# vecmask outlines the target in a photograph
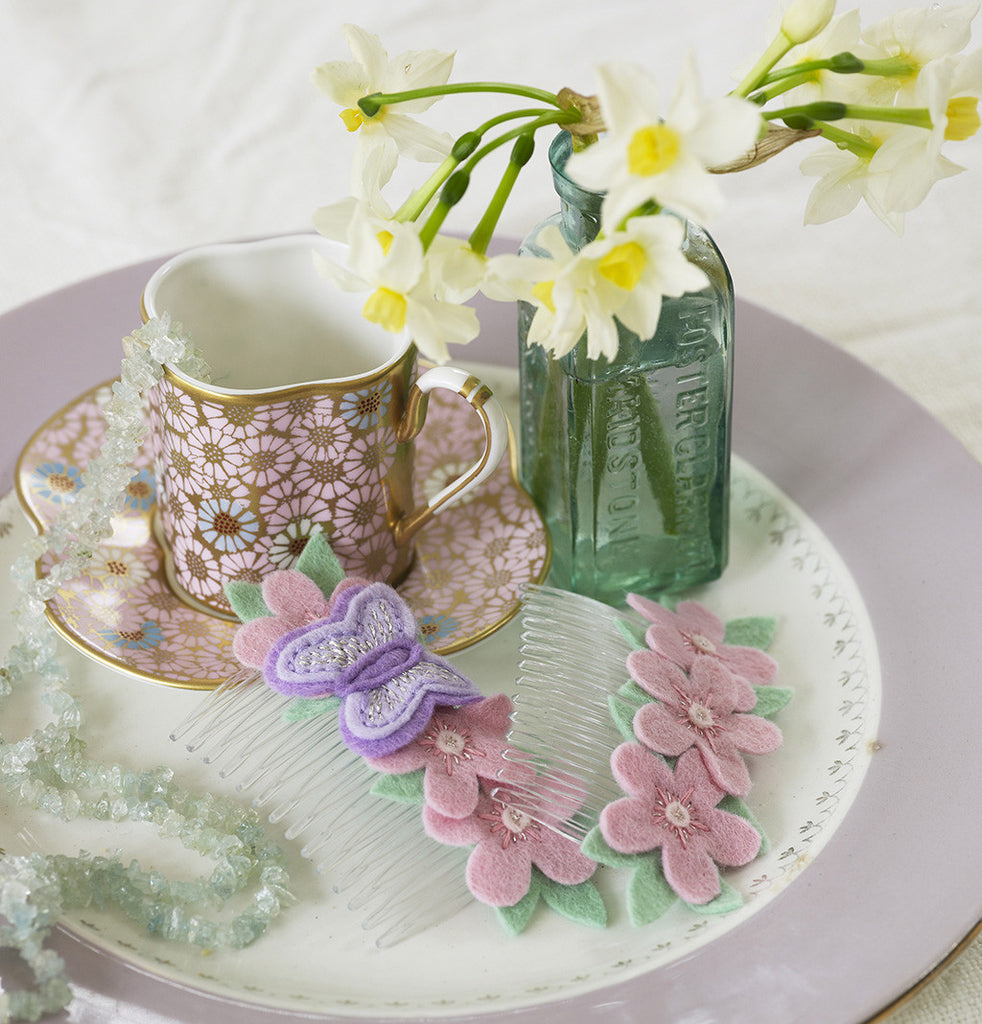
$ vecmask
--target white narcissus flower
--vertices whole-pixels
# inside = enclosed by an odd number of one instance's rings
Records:
[[[465,302],[472,298],[480,289],[487,271],[488,259],[483,255],[478,253],[464,240],[437,234],[427,249],[428,267],[435,294],[441,299],[451,302]]]
[[[632,217],[623,229],[589,243],[580,253],[580,258],[594,261],[596,268],[595,287],[602,305],[613,311],[618,320],[643,340],[655,335],[659,320],[663,296],[675,297],[704,288],[710,283],[704,272],[689,261],[681,250],[685,235],[685,225],[673,216]],[[606,354],[611,359],[616,350]]]
[[[614,231],[628,215],[650,200],[703,224],[721,205],[720,190],[708,168],[735,160],[753,146],[763,125],[758,107],[735,95],[710,99],[704,98],[691,53],[686,61],[673,99],[666,112],[661,111],[656,84],[644,69],[634,65],[608,64],[598,70],[598,94],[606,130],[597,142],[570,156],[567,169],[572,178],[586,187],[607,193],[602,209],[603,227]]]
[[[931,130],[909,127],[895,133],[880,146],[870,164],[874,171],[890,175],[883,195],[890,210],[910,211],[922,202],[935,182],[965,170],[942,154],[942,145],[947,141],[962,141],[975,135],[982,126],[978,110],[982,87],[982,50],[968,55],[933,61],[921,73],[914,96],[914,105],[928,107],[932,123]]]
[[[588,358],[615,358],[619,342],[617,320],[644,340],[656,334],[663,298],[699,290],[709,283],[704,273],[688,261],[681,250],[685,231],[683,223],[671,216],[633,216],[623,229],[598,238],[574,254],[568,248],[557,226],[549,226],[539,235],[539,243],[553,255],[546,258],[500,257],[492,261],[491,276],[510,285],[513,294],[537,305],[527,339],[529,344],[538,344],[558,358],[568,354],[586,332]],[[497,291],[492,297],[504,297]]]
[[[420,124],[411,115],[424,111],[435,102],[435,98],[426,98],[382,107],[374,117],[366,117],[358,107],[358,100],[375,92],[389,93],[446,84],[452,69],[455,54],[434,50],[408,51],[390,59],[377,36],[349,23],[342,28],[355,61],[329,61],[316,68],[312,76],[317,87],[342,107],[341,117],[349,131],[357,131],[360,143],[351,172],[357,189],[367,170],[379,185],[385,185],[394,169],[397,151],[418,160],[433,162],[444,159],[452,144],[452,137]],[[368,155],[379,149],[373,165]]]
[[[867,60],[897,58],[909,63],[912,69],[907,75],[871,78],[868,87],[875,101],[887,102],[896,97],[898,105],[909,105],[921,70],[931,62],[960,53],[970,43],[972,22],[979,10],[979,3],[946,8],[936,3],[930,7],[905,9],[870,26],[861,37],[866,45],[856,49],[857,56]]]
[[[318,269],[345,291],[369,293],[363,309],[364,317],[391,333],[403,335],[413,340],[422,355],[441,364],[449,359],[448,344],[465,344],[477,336],[479,328],[475,310],[444,298],[438,263],[431,265],[414,225],[380,218],[363,203],[354,208],[347,232],[349,251],[347,266],[340,266],[315,253]]]
[[[884,197],[887,183],[887,173],[870,168],[875,149],[868,156],[860,156],[851,151],[828,145],[806,157],[799,166],[804,175],[819,178],[808,199],[804,215],[804,224],[821,224],[848,215],[863,199],[875,215],[898,235],[903,234],[904,214],[887,208]],[[887,134],[900,130],[896,125],[878,125],[882,135],[876,139],[865,129],[857,127],[856,132],[874,148],[885,141],[884,130]]]

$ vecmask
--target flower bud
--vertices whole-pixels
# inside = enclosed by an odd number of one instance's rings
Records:
[[[834,12],[835,0],[794,0],[781,21],[781,34],[793,45],[804,43],[819,34],[828,24]]]

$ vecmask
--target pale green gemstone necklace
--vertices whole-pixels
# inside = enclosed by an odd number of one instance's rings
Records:
[[[59,659],[55,636],[45,617],[45,603],[82,570],[98,544],[111,534],[111,519],[131,478],[143,431],[142,397],[161,377],[164,362],[203,380],[208,370],[187,342],[165,321],[151,321],[125,340],[121,376],[104,407],[107,427],[103,448],[85,471],[85,485],[43,536],[28,541],[11,571],[20,595],[12,614],[18,638],[0,661],[0,787],[19,804],[70,822],[80,819],[147,822],[215,864],[208,875],[189,881],[172,881],[163,873],[110,857],[0,854],[0,947],[16,949],[35,975],[34,990],[0,993],[0,1023],[36,1019],[69,1005],[71,992],[61,959],[42,944],[63,912],[109,903],[157,937],[210,949],[245,947],[263,934],[281,910],[295,902],[282,851],[266,835],[255,811],[230,799],[182,790],[166,766],[137,770],[88,758],[82,732],[84,709],[68,689],[69,675]],[[53,720],[16,742],[6,735],[2,712],[15,686],[39,680],[41,697]],[[59,555],[58,565],[40,579],[34,570],[38,560],[49,551]],[[236,896],[246,907],[223,921],[216,916]]]

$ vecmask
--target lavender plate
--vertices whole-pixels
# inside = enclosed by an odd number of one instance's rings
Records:
[[[982,546],[976,519],[982,503],[982,468],[912,400],[841,352],[779,318],[743,303],[738,310],[736,449],[778,494],[780,508],[799,508],[850,576],[870,624],[883,687],[874,739],[863,748],[864,768],[835,828],[823,829],[824,845],[760,910],[682,956],[590,985],[575,984],[538,999],[498,1004],[494,992],[511,990],[509,978],[488,981],[481,956],[469,962],[475,990],[491,997],[463,1012],[433,1013],[491,1021],[725,1021],[729,1024],[857,1024],[883,1015],[957,950],[982,918],[977,852],[982,842],[982,817],[963,810],[974,806],[982,760],[977,727],[982,705],[974,643]],[[145,263],[51,295],[2,317],[4,400],[0,405],[0,491],[9,489],[17,454],[35,429],[92,381],[112,376],[119,362],[119,340],[138,323],[137,296],[153,266]],[[204,977],[175,977],[108,947],[76,923],[54,939],[77,983],[75,1017],[88,1020],[284,1022],[327,1016],[376,1020],[421,1016],[412,1007],[330,1008],[309,1003],[278,1009],[221,993]],[[513,362],[513,325],[506,309],[489,310],[485,338],[467,354],[485,362]],[[514,626],[455,657],[481,659],[498,673]],[[162,687],[144,687],[170,706],[163,732],[196,695]],[[5,846],[24,827],[6,807],[0,811]],[[95,688],[103,709],[112,709],[115,696],[111,679]],[[826,674],[824,700],[841,701],[839,676]],[[817,760],[811,767],[832,777],[836,765]],[[364,961],[367,975],[378,976],[378,958]],[[120,741],[101,728],[93,743]],[[777,821],[793,830],[809,819]]]

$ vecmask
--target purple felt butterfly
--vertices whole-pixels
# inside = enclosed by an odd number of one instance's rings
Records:
[[[273,644],[262,667],[267,684],[284,695],[311,698],[332,694],[341,698],[339,721],[342,738],[353,751],[366,757],[382,757],[403,747],[423,731],[437,705],[460,706],[484,699],[476,685],[455,670],[446,660],[427,651],[418,639],[418,625],[412,611],[391,587],[375,582],[362,588],[353,587],[341,593],[328,617],[290,631]]]

